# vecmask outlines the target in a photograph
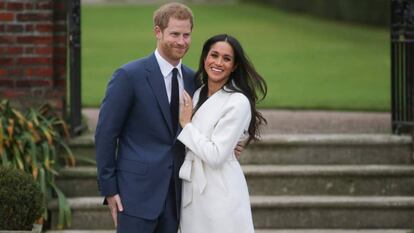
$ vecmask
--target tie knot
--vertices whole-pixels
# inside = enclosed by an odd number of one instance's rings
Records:
[[[173,68],[172,71],[173,76],[177,76],[178,70],[177,68]]]

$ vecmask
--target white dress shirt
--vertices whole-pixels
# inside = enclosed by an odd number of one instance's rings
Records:
[[[155,51],[155,56],[159,66],[162,74],[164,78],[165,85],[169,103],[171,102],[171,90],[172,76],[172,72],[173,68],[177,68],[178,70],[177,76],[179,87],[179,95],[180,101],[184,88],[183,77],[181,67],[181,59],[179,63],[176,67],[172,65],[162,57],[159,53],[157,49]]]

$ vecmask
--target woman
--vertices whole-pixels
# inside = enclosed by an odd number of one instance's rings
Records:
[[[196,77],[198,78],[200,88],[195,92],[193,102],[188,94],[184,92],[180,115],[180,123],[182,130],[178,138],[187,148],[186,158],[180,170],[180,177],[183,181],[181,228],[182,233],[250,233],[254,231],[247,185],[240,165],[235,157],[233,149],[240,140],[247,140],[247,144],[252,140],[257,140],[259,135],[259,126],[266,121],[256,109],[255,104],[258,99],[257,90],[263,98],[266,94],[267,88],[263,79],[256,71],[247,58],[239,42],[233,37],[224,34],[215,36],[207,40],[204,44]]]

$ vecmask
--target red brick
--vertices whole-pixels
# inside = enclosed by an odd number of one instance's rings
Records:
[[[52,24],[38,24],[40,25],[36,25],[36,31],[41,32],[51,32],[53,31],[53,27]]]
[[[0,26],[0,32],[4,32],[5,30],[5,26],[6,25],[2,24]]]
[[[52,81],[50,80],[17,80],[16,82],[16,86],[19,87],[51,87],[52,85]]]
[[[10,44],[15,42],[15,36],[4,36],[0,35],[0,44]]]
[[[53,27],[53,31],[56,32],[65,32],[67,31],[67,27],[66,24],[55,24]]]
[[[23,70],[21,69],[9,69],[7,73],[8,76],[12,76],[17,77],[15,76],[19,77],[23,75]]]
[[[25,5],[25,9],[30,10],[32,10],[34,8],[34,4],[32,3],[26,3]]]
[[[64,48],[63,48],[57,47],[59,48],[55,48],[53,53],[54,57],[59,58],[68,56],[67,55],[67,50]]]
[[[55,43],[66,44],[67,40],[67,39],[66,35],[62,35],[60,36],[55,36]]]
[[[20,11],[24,9],[24,4],[22,3],[14,2],[10,2],[8,3],[7,4],[7,10],[16,11]]]
[[[47,77],[51,77],[53,74],[53,70],[50,66],[50,68],[30,68],[26,69],[25,75],[26,74],[28,76],[32,76]]]
[[[36,54],[42,55],[46,55],[53,54],[53,47],[39,47],[41,48],[36,48],[34,49]]]
[[[30,24],[29,24],[25,26],[25,31],[28,32],[33,32],[34,30],[34,25]]]
[[[55,14],[55,21],[61,22],[65,22],[66,20],[66,11],[56,11]]]
[[[12,65],[13,63],[13,58],[0,58],[0,64],[1,66],[8,65]]]
[[[42,13],[22,13],[17,15],[17,20],[20,21],[26,22],[29,21],[51,21],[53,20],[53,16],[52,14]]]
[[[47,2],[37,3],[36,6],[37,9],[53,9],[53,2],[51,1],[49,2]]]
[[[7,73],[5,69],[0,69],[0,76],[3,76],[7,74],[5,73]]]
[[[14,86],[14,81],[9,79],[0,79],[0,88],[13,88]]]
[[[53,42],[53,37],[51,36],[20,36],[18,37],[17,38],[17,42],[19,43],[40,44],[48,44]]]
[[[9,24],[8,26],[7,24],[6,31],[9,32],[23,32],[24,28],[24,26],[19,24]]]
[[[66,88],[67,84],[67,80],[65,79],[58,79],[60,80],[56,80],[54,83],[56,87],[62,88]]]
[[[64,2],[65,1],[61,1],[59,2],[55,2],[54,5],[54,11],[61,12],[63,13],[66,12],[67,6]]]
[[[4,13],[0,13],[0,21],[13,21],[14,19],[14,13],[6,12],[2,12]]]
[[[33,54],[34,52],[34,48],[32,47],[26,47],[25,50],[25,54]]]
[[[5,3],[4,2],[0,2],[0,9],[5,9]]]
[[[61,77],[66,75],[67,67],[66,69],[66,64],[61,65],[63,64],[56,66],[54,66],[55,72],[57,76]]]
[[[53,60],[54,64],[63,65],[67,64],[66,63],[66,56],[62,57],[55,57]]]
[[[39,64],[44,65],[50,65],[52,64],[52,60],[51,58],[43,57],[24,57],[22,58],[18,58],[17,60],[17,64],[24,65],[35,65]]]
[[[7,49],[7,53],[10,54],[22,54],[23,52],[23,48],[21,47],[8,47]]]
[[[21,96],[22,93],[17,91],[14,89],[4,89],[0,91],[0,95],[4,98],[11,99],[18,97],[16,96]]]

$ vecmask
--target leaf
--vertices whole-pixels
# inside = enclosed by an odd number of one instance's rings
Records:
[[[0,121],[0,156],[4,155],[3,154],[4,146],[4,139],[3,130],[3,126]]]
[[[41,190],[44,195],[44,199],[45,207],[47,202],[47,201],[50,197],[51,196],[49,192],[47,191],[46,180],[45,172],[44,168],[40,167],[39,170],[39,174],[38,179],[37,181],[40,186]],[[43,214],[43,218],[47,220],[48,218],[48,213],[46,207],[45,209]]]
[[[66,164],[70,166],[74,166],[76,165],[76,161],[75,157],[70,149],[64,142],[60,142],[60,145],[63,147],[67,154],[68,164]]]
[[[58,218],[58,222],[57,229],[62,229],[64,228],[66,222],[66,226],[71,226],[71,212],[69,204],[65,196],[61,191],[54,183],[50,183],[54,190],[57,195],[58,199],[59,213]]]
[[[15,143],[14,145],[13,143],[13,152],[14,154],[13,158],[15,158],[15,162],[17,163],[19,169],[24,170],[25,167],[22,159],[21,153],[20,153],[18,148]]]

